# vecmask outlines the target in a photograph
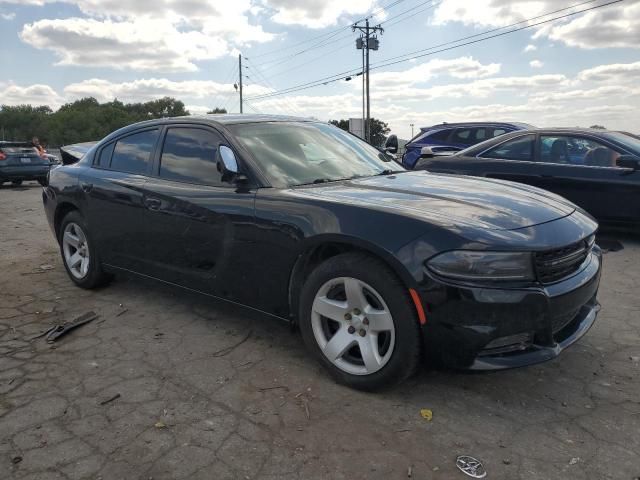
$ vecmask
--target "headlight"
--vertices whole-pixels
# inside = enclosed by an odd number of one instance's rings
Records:
[[[531,254],[527,252],[494,252],[457,250],[446,252],[434,257],[427,262],[428,268],[441,276],[459,280],[480,281],[530,281],[535,279]]]

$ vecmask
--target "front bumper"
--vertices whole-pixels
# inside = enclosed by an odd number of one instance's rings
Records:
[[[427,353],[449,367],[476,370],[494,370],[517,367],[546,361],[556,357],[566,348],[581,338],[594,323],[600,307],[596,298],[601,272],[602,257],[599,249],[594,248],[581,270],[572,276],[552,285],[519,289],[494,289],[451,285],[435,279],[428,288],[422,291],[422,297],[427,307],[427,321],[423,331]]]
[[[25,181],[34,180],[41,180],[46,179],[51,165],[46,164],[44,165],[30,165],[4,166],[0,167],[0,180],[5,181],[16,181],[21,180]]]

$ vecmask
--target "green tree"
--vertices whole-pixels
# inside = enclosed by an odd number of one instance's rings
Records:
[[[0,107],[0,133],[5,139],[22,141],[29,140],[34,136],[38,136],[43,144],[54,146],[101,139],[111,132],[129,124],[148,119],[177,116],[184,116],[189,114],[182,101],[167,97],[142,103],[126,104],[116,99],[110,102],[100,103],[94,98],[88,97],[64,104],[54,113],[49,106],[33,106],[29,105],[9,106],[4,105]]]
[[[214,109],[207,112],[207,114],[224,114],[228,113],[226,109],[227,108],[223,108],[215,107]]]
[[[370,118],[371,138],[371,144],[375,146],[382,146],[390,130],[387,123],[375,118]],[[349,121],[344,119],[340,120],[330,120],[329,124],[330,123],[346,131],[349,131]]]

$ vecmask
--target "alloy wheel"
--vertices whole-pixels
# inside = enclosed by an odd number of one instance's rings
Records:
[[[64,230],[62,238],[62,244],[64,260],[69,270],[74,277],[78,279],[84,278],[88,273],[90,261],[90,255],[89,248],[86,236],[81,227],[76,223],[71,222],[67,224]]]
[[[369,375],[383,368],[390,360],[395,344],[395,325],[390,311],[380,294],[368,284],[355,278],[347,277],[339,277],[326,282],[317,292],[312,306],[311,319],[312,329],[316,342],[327,359],[344,372],[356,375]]]

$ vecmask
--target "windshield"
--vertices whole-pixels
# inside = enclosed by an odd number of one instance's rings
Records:
[[[250,151],[273,186],[284,188],[292,186],[372,176],[386,173],[404,171],[402,167],[385,154],[356,137],[336,127],[327,124],[315,123],[274,122],[231,125],[230,128],[242,145]]]
[[[640,155],[640,141],[632,136],[619,132],[607,132],[606,136],[625,147],[627,149],[632,151],[636,155]]]

